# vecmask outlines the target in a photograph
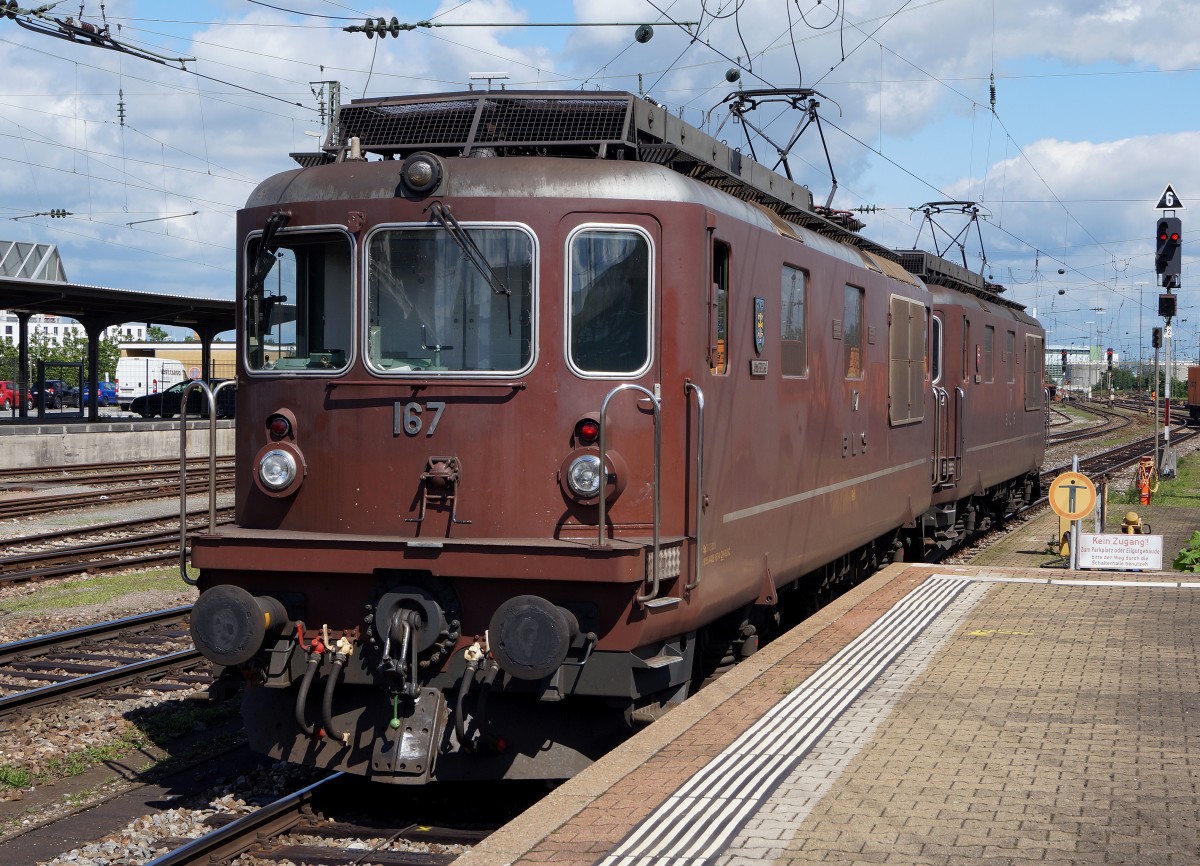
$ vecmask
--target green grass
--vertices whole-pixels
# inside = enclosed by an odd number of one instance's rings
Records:
[[[174,766],[224,750],[243,741],[240,732],[206,733],[238,715],[239,701],[228,701],[217,704],[196,704],[184,701],[170,701],[162,704],[135,710],[125,716],[128,723],[106,742],[41,761],[34,769],[0,764],[0,790],[17,789],[82,775],[100,764],[119,762],[140,751],[156,746],[166,752],[164,759],[148,762],[139,772],[148,779],[154,774],[168,771]],[[171,746],[171,742],[187,735],[198,735],[189,746]]]
[[[1151,503],[1156,506],[1200,507],[1200,454],[1194,453],[1179,459],[1175,477],[1168,479],[1160,479],[1157,492],[1153,493]],[[1140,501],[1140,493],[1133,485],[1123,491],[1114,486],[1109,489],[1108,503],[1137,505]]]
[[[1161,480],[1157,494],[1153,494],[1152,503],[1156,505],[1193,507],[1200,506],[1200,458],[1195,453],[1179,460],[1175,478]]]
[[[0,612],[10,614],[30,614],[67,611],[72,608],[119,602],[123,597],[148,592],[162,592],[196,591],[181,580],[177,567],[146,571],[42,582],[38,584],[36,593],[9,598],[0,605]],[[194,577],[197,573],[189,567],[189,574]]]
[[[0,789],[23,788],[27,787],[31,784],[32,778],[30,774],[27,770],[9,765],[0,765]]]

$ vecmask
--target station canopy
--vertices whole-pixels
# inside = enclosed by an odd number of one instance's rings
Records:
[[[132,322],[192,328],[205,341],[222,332],[235,328],[235,306],[232,300],[190,297],[72,283],[68,281],[57,250],[53,245],[6,241],[0,241],[0,309],[19,314],[57,315],[77,320],[90,332],[97,333],[110,326]]]
[[[98,344],[105,329],[130,322],[190,328],[196,332],[201,343],[203,376],[208,379],[211,369],[211,345],[217,334],[235,329],[235,303],[231,300],[190,297],[72,283],[68,280],[56,246],[26,242],[0,241],[0,310],[16,314],[20,321],[19,359],[17,379],[23,389],[33,383],[23,382],[28,360],[27,318],[35,314],[59,316],[79,321],[87,333],[87,381],[91,395],[97,394]],[[98,420],[98,409],[94,399],[85,410],[88,420]],[[27,418],[26,401],[18,401],[20,418]]]

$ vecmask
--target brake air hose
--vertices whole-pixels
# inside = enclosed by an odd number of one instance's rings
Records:
[[[460,748],[466,750],[470,748],[470,744],[467,739],[465,703],[483,655],[481,645],[477,642],[465,650],[464,654],[466,665],[457,693],[454,715],[455,732]]]
[[[305,721],[305,711],[311,685],[321,661],[321,656],[327,650],[320,634],[316,634],[306,647],[304,633],[304,622],[298,622],[296,626],[296,634],[298,646],[309,655],[308,664],[300,686],[295,707],[295,719],[298,727],[306,736],[314,736],[314,726]]]
[[[337,650],[334,655],[333,666],[328,678],[323,696],[322,707],[322,715],[327,737],[349,746],[350,738],[348,733],[339,732],[333,721],[332,709],[334,692],[353,649],[353,645],[343,636],[337,640]]]
[[[320,655],[312,652],[308,660],[307,667],[300,685],[295,706],[295,718],[298,728],[306,735],[311,737],[314,733],[314,726],[305,720],[305,711],[310,687],[321,661]]]
[[[494,682],[500,671],[499,663],[492,658],[487,664],[485,670],[484,680],[479,691],[479,695],[476,702],[476,722],[482,737],[486,714],[488,701]]]

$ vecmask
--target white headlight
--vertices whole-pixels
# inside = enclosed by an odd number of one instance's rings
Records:
[[[590,498],[599,495],[602,473],[599,459],[596,455],[586,454],[575,459],[570,465],[567,475],[567,481],[571,491],[581,498]]]
[[[285,450],[275,449],[266,453],[261,459],[258,469],[260,478],[263,484],[270,489],[275,491],[282,490],[292,484],[297,476],[297,464],[295,458]]]

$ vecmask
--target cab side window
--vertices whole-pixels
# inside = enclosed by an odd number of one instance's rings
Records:
[[[994,354],[995,328],[988,324],[984,329],[984,337],[982,349],[982,369],[983,379],[985,383],[992,383],[994,380]]]
[[[1004,363],[1006,368],[1007,376],[1007,381],[1010,385],[1015,382],[1015,372],[1016,368],[1015,359],[1016,335],[1014,331],[1006,331],[1006,337]]]
[[[807,356],[807,329],[806,324],[807,302],[807,284],[805,271],[785,265],[782,269],[781,292],[781,371],[784,376],[802,377],[808,375]]]
[[[845,285],[844,292],[843,334],[845,376],[849,379],[864,379],[864,290],[855,286]]]
[[[722,376],[728,372],[729,356],[729,305],[730,247],[722,242],[714,240],[712,248],[711,314],[710,319],[709,361],[711,373]]]
[[[651,353],[651,249],[649,239],[640,230],[618,227],[586,227],[572,234],[569,243],[569,303],[568,338],[570,363],[581,373],[596,375],[635,375],[647,368]]]

